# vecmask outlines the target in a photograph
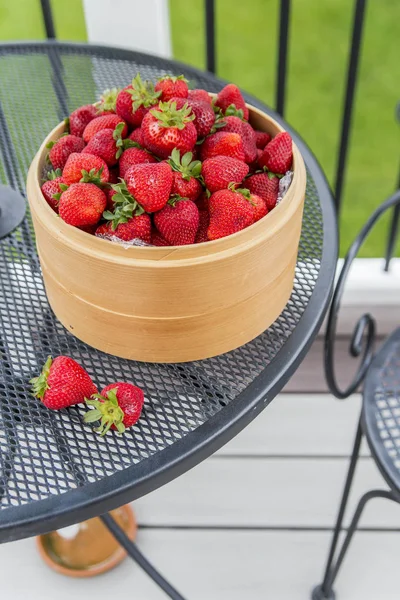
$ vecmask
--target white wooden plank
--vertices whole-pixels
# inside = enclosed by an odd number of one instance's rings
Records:
[[[135,504],[140,523],[154,525],[166,524],[175,525],[198,525],[306,527],[331,527],[335,520],[348,463],[348,459],[288,459],[232,458],[216,457],[203,463],[174,481],[139,500]],[[362,527],[400,527],[400,506],[384,499],[376,499],[370,503],[361,522]],[[371,458],[360,459],[350,501],[350,514],[354,510],[356,502],[365,491],[378,487],[386,487]]]
[[[225,455],[311,455],[345,456],[351,453],[361,407],[361,395],[355,395],[345,401],[339,401],[327,394],[280,394],[249,426],[217,453]],[[369,449],[364,444],[362,454],[369,455]]]
[[[89,41],[93,43],[123,47],[168,57],[172,55],[168,2],[164,0],[83,0],[84,11],[88,37]]]
[[[146,530],[139,532],[139,546],[188,600],[258,600],[270,598],[277,600],[304,600],[310,597],[310,590],[320,577],[330,538],[327,532],[259,532]],[[54,573],[41,563],[31,539],[20,542],[0,546],[0,560],[3,573],[8,574],[2,578],[2,597],[12,600],[67,600],[71,598],[100,599],[114,597],[116,593],[142,600],[162,600],[166,598],[137,566],[127,560],[112,572],[97,578],[84,580],[64,578]],[[398,600],[398,558],[400,551],[400,536],[388,533],[359,533],[355,537],[337,583],[336,589],[340,600]]]

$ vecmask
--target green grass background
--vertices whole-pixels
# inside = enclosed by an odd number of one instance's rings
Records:
[[[372,210],[394,190],[397,184],[399,161],[399,127],[395,120],[395,107],[400,98],[400,44],[399,40],[400,4],[398,0],[369,0],[367,10],[354,116],[341,217],[341,254],[345,251],[356,233]],[[304,138],[317,156],[330,182],[334,180],[352,18],[353,4],[350,0],[293,0],[292,9],[286,118]],[[275,90],[278,0],[217,0],[217,71],[221,77],[234,81],[251,93],[273,106]],[[205,64],[203,0],[169,0],[174,57],[203,69]],[[45,38],[38,0],[0,0],[0,40]],[[58,39],[87,40],[81,0],[52,0]],[[374,232],[363,247],[362,256],[382,256],[388,225],[387,218]],[[396,252],[400,256],[400,242]]]

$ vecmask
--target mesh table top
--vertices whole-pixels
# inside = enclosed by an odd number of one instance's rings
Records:
[[[336,224],[330,192],[321,170],[303,141],[293,133],[307,165],[308,178],[303,226],[293,293],[283,313],[270,328],[251,343],[217,358],[180,365],[157,365],[118,359],[95,350],[75,339],[55,318],[46,299],[29,216],[15,232],[0,242],[0,542],[36,534],[100,514],[148,492],[175,477],[209,455],[249,423],[278,393],[298,365],[316,334],[327,307],[333,280],[337,253]],[[24,192],[27,169],[42,140],[55,125],[77,106],[94,101],[104,88],[126,85],[138,70],[144,78],[154,79],[164,73],[183,73],[198,86],[214,92],[220,90],[225,83],[212,75],[171,61],[123,50],[55,43],[0,45],[0,181]],[[132,381],[144,389],[146,400],[144,412],[138,424],[123,436],[110,435],[103,439],[82,423],[83,408],[75,407],[59,412],[50,412],[31,396],[28,383],[49,355],[71,355],[85,367],[98,385],[103,386],[111,379]],[[262,103],[245,94],[247,100],[282,121]]]

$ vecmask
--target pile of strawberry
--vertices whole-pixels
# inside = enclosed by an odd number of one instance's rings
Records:
[[[267,133],[255,130],[248,121],[249,113],[239,89],[233,84],[226,85],[214,99],[203,89],[190,90],[184,77],[164,76],[155,85],[148,81],[143,82],[138,74],[127,88],[107,90],[96,105],[86,105],[75,110],[67,121],[69,132],[50,145],[48,160],[53,166],[41,188],[45,199],[64,221],[91,234],[113,240],[164,246],[199,243],[224,237],[242,230],[265,216],[276,205],[280,179],[292,166],[292,140],[287,132],[280,133],[273,138]]]
[[[122,433],[137,422],[141,414],[144,402],[144,394],[140,388],[130,383],[124,382],[118,382],[107,385],[100,393],[86,370],[74,360],[67,356],[58,356],[54,360],[49,356],[43,367],[40,375],[30,380],[33,395],[40,400],[48,408],[52,410],[60,410],[79,403],[84,403],[92,408],[84,415],[84,423],[99,423],[99,427],[95,430],[103,436],[111,429]]]

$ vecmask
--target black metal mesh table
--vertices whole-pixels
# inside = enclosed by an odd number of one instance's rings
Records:
[[[306,162],[308,177],[304,219],[293,293],[286,307],[274,325],[252,342],[235,351],[213,359],[181,365],[159,365],[122,360],[99,352],[78,341],[57,321],[49,307],[44,289],[29,215],[14,233],[0,242],[0,542],[31,536],[103,513],[145,494],[180,474],[208,456],[247,425],[277,394],[297,367],[318,331],[329,301],[337,255],[336,221],[329,187],[315,159],[302,140],[292,132]],[[222,89],[224,82],[210,74],[167,60],[123,50],[53,42],[4,45],[0,47],[0,181],[24,193],[26,175],[31,160],[48,131],[77,106],[94,101],[105,87],[126,85],[138,70],[144,78],[153,79],[164,73],[183,73],[198,86],[213,91]],[[103,439],[82,423],[82,408],[76,407],[60,412],[49,411],[30,395],[28,382],[49,355],[68,354],[84,365],[100,387],[110,380],[131,380],[144,389],[146,400],[144,412],[138,424],[123,436],[110,435]],[[247,100],[281,120],[261,102],[245,94]]]

